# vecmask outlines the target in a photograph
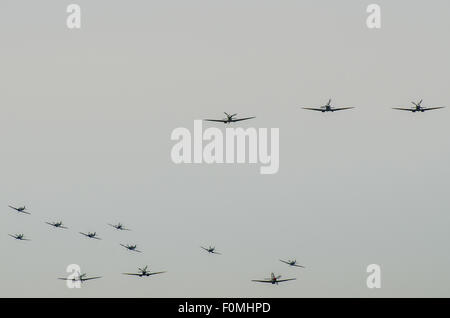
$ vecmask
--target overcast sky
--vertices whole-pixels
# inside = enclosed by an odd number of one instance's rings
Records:
[[[0,201],[1,297],[449,297],[450,181],[450,108],[418,114],[391,110],[396,106],[412,106],[411,102],[424,99],[423,106],[450,106],[448,83],[450,47],[450,2],[446,0],[422,1],[287,1],[264,0],[76,1],[82,9],[81,30],[68,30],[66,23],[68,1],[37,1],[5,0],[0,2],[0,156]],[[181,126],[193,130],[194,119],[222,117],[224,111],[257,118],[233,126],[280,129],[280,171],[275,175],[260,175],[258,164],[176,165],[170,159],[172,130]],[[79,264],[83,272],[104,278],[86,283],[81,289],[70,289],[56,277],[65,277],[67,264]],[[381,265],[382,289],[366,288],[366,267],[373,263]],[[368,30],[366,7],[373,2],[381,6],[382,29]],[[324,105],[332,97],[334,106],[353,106],[353,110],[325,114],[300,109]],[[268,277],[271,272],[298,280],[274,286],[254,283],[250,280]],[[141,279],[122,275],[145,265],[168,273]],[[26,205],[33,215],[17,215],[8,205]],[[278,260],[294,258],[307,268],[290,268]],[[43,222],[62,220],[69,230],[54,229]],[[117,232],[106,223],[122,222],[131,232]],[[96,231],[103,240],[89,240],[77,232]],[[209,255],[199,247],[213,245],[224,255]],[[137,244],[142,254],[127,251],[118,244]],[[8,234],[23,233],[33,241],[14,241]],[[203,126],[224,129],[223,124],[207,123]]]

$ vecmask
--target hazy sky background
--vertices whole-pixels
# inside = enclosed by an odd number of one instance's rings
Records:
[[[395,106],[411,106],[410,101],[424,99],[424,106],[449,106],[450,2],[446,0],[422,1],[274,1],[258,0],[196,1],[74,1],[82,7],[82,30],[69,30],[66,26],[66,8],[72,1],[5,1],[0,1],[0,152],[0,234],[1,264],[0,297],[400,297],[425,296],[450,297],[450,255],[448,251],[450,220],[450,125],[450,108],[419,114],[391,110]],[[258,165],[174,165],[170,158],[172,129],[179,127],[193,128],[194,119],[221,117],[224,111],[258,118],[234,126],[280,128],[280,169],[277,175],[260,175]],[[66,265],[79,263],[84,273],[105,278],[87,283],[80,289],[70,289],[56,277],[66,277]],[[366,26],[366,6],[372,2],[382,5],[382,29],[370,31]],[[373,263],[382,265],[382,289],[370,291],[366,286],[366,266]],[[300,106],[323,106],[332,97],[334,106],[355,106],[355,110],[325,114],[302,110]],[[148,264],[152,270],[168,270],[166,274],[141,279],[120,275]],[[269,276],[271,272],[298,280],[274,286],[250,282]],[[134,231],[121,233],[106,225],[119,220]],[[33,215],[17,215],[7,205],[26,205]],[[296,258],[306,269],[290,268],[279,259]],[[71,229],[55,230],[43,222],[61,220]],[[137,243],[143,254],[128,252],[118,244]],[[7,233],[23,232],[32,242],[14,241]],[[200,246],[215,245],[223,255],[208,255]],[[77,232],[96,231],[103,240],[89,240]]]

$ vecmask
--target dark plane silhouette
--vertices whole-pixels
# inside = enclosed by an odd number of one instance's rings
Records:
[[[130,229],[124,228],[124,226],[120,223],[119,223],[115,225],[113,224],[107,224],[113,227],[118,230],[125,230],[130,231]]]
[[[102,238],[97,237],[97,236],[96,232],[88,232],[87,234],[82,232],[78,232],[81,234],[89,238],[100,240]]]
[[[100,276],[98,277],[84,277],[87,275],[86,273],[82,274],[78,273],[78,276],[73,278],[57,278],[61,280],[65,280],[74,281],[72,282],[80,281],[82,284],[85,281],[101,278]]]
[[[411,103],[416,106],[412,108],[408,108],[394,107],[393,109],[406,111],[415,112],[423,112],[431,110],[442,109],[440,108],[445,108],[444,106],[438,107],[427,107],[429,108],[423,107],[421,105],[423,101],[424,100],[420,100],[418,103],[412,102]]]
[[[30,214],[32,213],[30,213],[26,211],[25,212],[26,208],[25,206],[17,207],[16,207],[9,205],[9,207],[17,211],[19,213]]]
[[[298,262],[295,260],[287,260],[289,261],[279,260],[282,262],[291,266],[299,267],[304,268],[305,268],[304,266],[295,264]]]
[[[208,248],[207,248],[200,246],[201,248],[205,250],[209,253],[221,255],[221,253],[215,251],[215,247],[208,246],[210,247]]]
[[[254,282],[269,283],[273,284],[277,284],[278,286],[278,283],[283,282],[294,280],[297,278],[286,279],[280,280],[280,279],[282,276],[281,275],[277,276],[274,275],[274,273],[271,273],[271,278],[269,278],[262,280],[251,280]]]
[[[26,239],[24,235],[25,234],[17,234],[13,235],[11,234],[7,234],[10,236],[18,240],[21,240],[30,241],[30,239]]]
[[[331,106],[331,99],[329,99],[328,103],[325,105],[318,108],[305,107],[301,107],[304,109],[317,111],[324,112],[331,112],[343,110],[352,109],[355,107],[347,107],[335,108]]]
[[[127,245],[129,244],[125,245],[121,244],[120,245],[131,251],[137,252],[141,253],[142,252],[136,249],[137,245]]]
[[[225,112],[223,113],[228,117],[224,119],[204,119],[205,121],[220,122],[227,124],[229,124],[235,122],[252,119],[257,117],[249,117],[237,119],[233,118],[237,115],[237,113],[232,115],[229,114]]]
[[[164,273],[167,271],[153,272],[147,271],[148,266],[145,266],[143,269],[139,268],[138,267],[139,273],[122,273],[125,275],[129,275],[143,277],[145,276],[146,277],[153,275]]]
[[[59,222],[45,222],[45,223],[50,225],[56,228],[68,229],[67,227],[63,226],[63,225],[62,221],[57,221]]]

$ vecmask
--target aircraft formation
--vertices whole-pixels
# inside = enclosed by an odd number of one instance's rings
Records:
[[[422,107],[423,99],[418,102],[411,102],[415,107],[394,107],[391,109],[413,112],[423,112],[445,108],[445,106],[429,107]],[[302,107],[303,109],[321,112],[332,112],[352,109],[356,107],[333,107],[331,104],[331,98],[325,105],[317,107]],[[204,119],[204,121],[219,122],[226,124],[253,119],[257,117],[256,116],[240,118],[236,118],[237,114],[229,114],[225,112],[226,118],[222,119]],[[276,276],[272,271],[270,278],[250,280],[253,282],[264,283],[275,285],[284,282],[296,280],[296,278],[281,279],[281,275]],[[144,268],[138,268],[138,273],[122,273],[123,275],[143,277],[166,273],[165,271],[152,272],[148,270],[148,264]],[[81,274],[79,271],[74,278],[57,278],[63,280],[79,281],[82,282],[102,278],[101,276],[88,277],[86,273]],[[25,206],[20,206],[16,207],[8,204],[8,207],[14,210],[19,214],[32,215]],[[306,268],[302,265],[299,265],[295,259],[282,260],[278,260],[290,267]],[[137,244],[124,244],[120,243],[120,246],[132,252],[142,253],[142,251],[137,249]],[[80,232],[78,233],[90,239],[101,240],[96,232]],[[46,222],[45,223],[55,228],[62,229],[70,229],[63,225],[62,221]],[[32,241],[22,233],[16,234],[7,234],[16,240],[25,241]],[[119,231],[132,231],[120,223],[114,224],[108,223],[108,225]],[[209,254],[223,255],[217,251],[215,247],[211,246],[207,247],[199,246]]]
[[[62,278],[60,277],[57,279],[62,280],[76,282],[78,281],[82,283],[86,281],[102,278],[102,276],[88,277],[86,273],[76,272],[73,278]],[[122,273],[128,275],[134,275],[142,277],[147,277],[153,275],[165,273],[165,271],[153,272],[148,271],[148,265],[142,268],[138,268],[139,273]],[[55,228],[62,229],[69,229],[68,227],[64,226],[62,221],[50,222],[45,221],[45,223]],[[87,238],[92,239],[101,240],[101,239],[96,232],[78,232]],[[22,233],[16,234],[7,234],[16,240],[25,241],[32,241],[28,238]],[[9,205],[10,208],[15,210],[19,214],[24,214],[31,215],[31,213],[27,211],[25,206],[16,207]],[[136,244],[132,245],[126,244],[119,244],[130,251],[142,253],[142,251],[138,250]],[[124,225],[120,223],[114,224],[108,224],[108,225],[120,231],[132,231],[129,229],[124,227]]]
[[[331,104],[332,99],[330,98],[326,104],[322,106],[316,107],[302,107],[303,109],[308,110],[316,111],[324,113],[327,112],[332,112],[353,109],[356,107],[333,107]],[[400,110],[414,112],[423,112],[427,111],[440,109],[445,108],[445,106],[431,107],[425,107],[421,106],[423,100],[420,100],[418,103],[414,102],[410,102],[415,106],[410,108],[400,107],[394,107],[391,109]],[[238,115],[236,114],[231,115],[225,112],[226,118],[222,119],[204,119],[204,121],[221,122],[225,124],[252,119],[257,117],[234,118]]]
[[[102,278],[102,276],[96,276],[90,277],[85,273],[78,272],[71,278],[58,277],[57,279],[62,280],[82,283],[86,281],[98,279]],[[138,269],[137,273],[123,273],[121,274],[129,276],[146,277],[166,273],[166,271],[157,271],[153,272],[148,269],[148,264],[143,267]],[[251,280],[254,282],[270,283],[277,286],[279,283],[294,280],[297,278],[281,279],[281,275],[275,276],[275,274],[271,272],[271,277],[263,280]],[[201,246],[199,247],[209,254],[223,255],[222,253],[217,251],[215,246],[208,245],[208,247]],[[142,253],[142,251],[137,249],[137,244],[124,244],[120,243],[119,245],[130,251],[135,252]],[[54,222],[43,222],[55,228],[68,229],[68,227],[64,226],[62,221],[58,221]],[[16,240],[27,241],[32,241],[26,237],[22,232],[18,234],[7,234]],[[98,238],[97,232],[78,232],[87,238],[101,240],[99,236]],[[115,224],[108,224],[108,225],[120,231],[124,230],[131,231],[130,229],[124,227],[121,223]],[[305,267],[296,264],[296,260],[287,260],[289,261],[279,260],[282,262],[295,267]],[[25,206],[17,208],[12,206],[8,206],[20,213],[25,213]],[[25,214],[31,215],[30,211]]]

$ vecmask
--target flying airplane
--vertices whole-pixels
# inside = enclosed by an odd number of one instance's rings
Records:
[[[107,224],[113,227],[118,230],[125,230],[130,231],[130,229],[124,228],[122,224],[120,223],[119,223],[115,225],[113,224]]]
[[[395,107],[392,109],[401,110],[415,112],[423,112],[437,109],[446,108],[442,106],[440,107],[427,107],[429,108],[423,107],[421,105],[423,101],[424,100],[420,100],[418,103],[412,102],[411,103],[416,106],[412,108],[407,108]]]
[[[125,245],[121,244],[120,245],[131,251],[142,253],[140,252],[143,252],[136,249],[137,245],[127,245],[129,244]]]
[[[81,234],[89,238],[98,239],[96,240],[100,240],[102,239],[96,236],[96,232],[88,232],[87,234],[82,232],[78,232]]]
[[[58,221],[60,222],[45,222],[45,223],[50,225],[56,228],[68,229],[67,227],[63,226],[63,225],[62,221]]]
[[[273,284],[277,284],[278,286],[278,283],[288,281],[294,280],[297,278],[286,279],[280,280],[281,276],[282,275],[276,276],[273,274],[275,273],[271,273],[271,278],[267,278],[264,280],[251,280],[254,282],[269,283]]]
[[[147,271],[148,266],[145,266],[143,269],[139,268],[138,267],[139,273],[122,273],[125,275],[129,275],[142,277],[144,276],[148,277],[149,276],[158,274],[165,273],[165,271],[155,272],[153,272]]]
[[[289,261],[279,260],[282,262],[291,266],[299,267],[304,268],[306,267],[299,265],[295,264],[298,262],[295,260],[287,260]]]
[[[347,107],[335,108],[331,106],[331,99],[329,99],[328,103],[325,105],[318,108],[302,107],[304,109],[317,111],[326,112],[331,112],[343,110],[352,109],[355,107]]]
[[[8,205],[11,208],[17,211],[19,213],[30,214],[32,213],[30,213],[26,211],[25,212],[26,208],[25,206],[17,207],[12,206]]]
[[[229,124],[235,122],[252,119],[257,117],[250,117],[242,118],[236,119],[238,118],[234,118],[237,114],[238,113],[231,115],[227,113],[225,111],[224,114],[228,117],[224,119],[205,119],[205,121],[219,122],[223,122],[225,124]]]
[[[82,284],[85,281],[101,278],[101,277],[84,277],[87,275],[86,273],[82,274],[78,273],[78,276],[73,278],[57,278],[61,280],[65,280],[74,281],[72,282],[80,281]]]
[[[201,248],[205,250],[209,253],[211,253],[221,255],[221,253],[215,251],[215,247],[208,246],[210,247],[208,248],[207,248],[200,246]]]
[[[26,239],[24,236],[24,234],[17,234],[13,235],[11,234],[7,234],[10,236],[18,240],[22,240],[31,241],[30,239]]]

